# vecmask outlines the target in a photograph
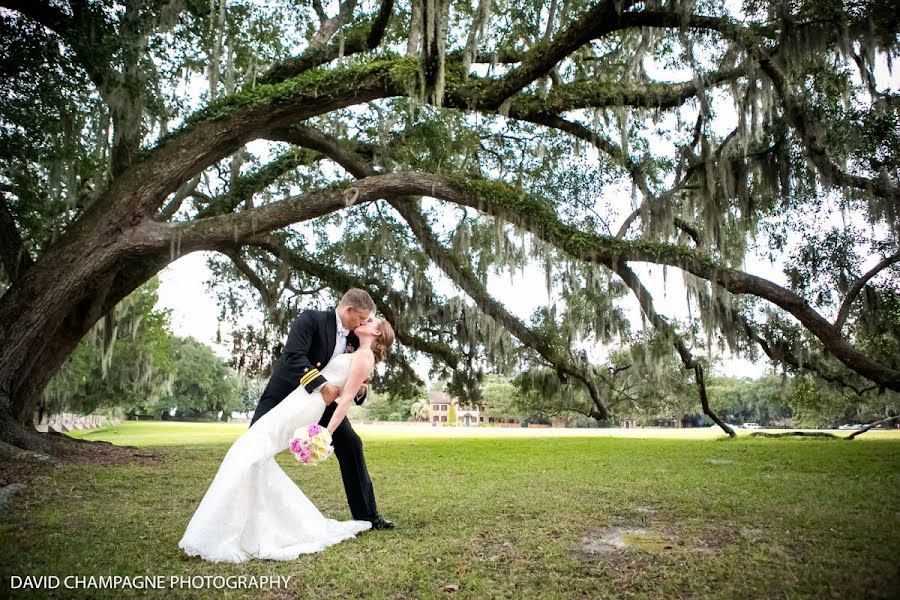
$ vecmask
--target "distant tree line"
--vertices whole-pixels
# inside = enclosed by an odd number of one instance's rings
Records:
[[[46,388],[38,408],[38,417],[65,411],[86,414],[101,409],[119,412],[131,418],[227,418],[234,410],[252,410],[258,400],[257,383],[241,378],[206,345],[196,340],[172,335],[169,326],[169,311],[157,309],[159,281],[153,278],[117,306],[115,318],[103,319],[79,344],[69,359]]]
[[[617,426],[627,419],[642,427],[676,420],[696,424],[711,424],[710,420],[702,415],[697,402],[693,372],[680,369],[664,338],[653,332],[633,335],[630,346],[609,353],[606,381],[600,390],[610,410],[610,418],[599,422],[593,416],[593,402],[587,390],[578,380],[562,381],[552,369],[533,369],[510,376],[490,375],[483,377],[476,394],[462,395],[446,381],[439,382],[433,387],[457,398],[461,405],[475,405],[493,416],[532,422],[548,422],[551,417],[564,417],[571,427]],[[890,391],[874,394],[857,394],[849,388],[833,385],[809,374],[771,372],[758,378],[716,375],[707,378],[710,406],[730,424],[753,422],[766,426],[814,427],[873,422],[900,413],[900,395]],[[422,388],[414,395],[383,394],[368,404],[366,416],[372,419],[393,421],[426,420],[428,408],[427,392]]]

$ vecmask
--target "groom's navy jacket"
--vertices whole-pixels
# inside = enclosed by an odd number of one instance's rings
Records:
[[[336,344],[337,328],[337,317],[334,311],[304,310],[292,323],[283,353],[274,368],[274,374],[297,385],[303,385],[310,394],[317,388],[328,380],[319,372],[331,359]],[[358,347],[358,339],[351,331],[347,337],[347,347]],[[358,405],[364,402],[366,393],[354,399]]]

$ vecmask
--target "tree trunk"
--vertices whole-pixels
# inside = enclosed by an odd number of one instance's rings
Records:
[[[67,317],[85,303],[89,306],[99,304],[93,300],[101,290],[103,282],[113,275],[111,271],[115,250],[109,247],[91,251],[87,243],[83,241],[49,251],[44,258],[31,267],[0,299],[0,339],[5,340],[0,350],[0,391],[5,393],[7,400],[11,401],[47,345],[53,343],[53,337],[65,323]],[[4,404],[1,408],[9,409],[13,404]]]
[[[31,330],[23,331],[3,316],[3,330],[12,332],[3,338],[10,341],[4,347],[22,347],[30,349],[14,361],[4,349],[0,359],[0,411],[3,421],[0,431],[0,440],[18,448],[49,454],[67,454],[69,437],[43,435],[34,431],[33,416],[44,389],[84,336],[98,321],[128,295],[172,261],[169,253],[134,257],[124,251],[116,262],[105,270],[99,269],[92,274],[83,266],[92,258],[82,258],[50,269],[44,261],[32,267],[27,274],[35,281],[46,283],[45,299],[25,306],[15,298],[3,297],[2,311],[19,310],[17,320],[38,324]],[[88,272],[76,295],[69,295],[67,303],[63,292],[51,283],[62,277],[61,270]],[[65,312],[62,318],[56,317],[61,312]],[[34,334],[33,330],[41,331],[41,335]]]

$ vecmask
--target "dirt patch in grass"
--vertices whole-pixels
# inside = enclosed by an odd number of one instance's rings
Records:
[[[35,459],[26,460],[22,459],[16,460],[8,460],[0,463],[0,487],[4,487],[10,485],[18,483],[26,483],[31,481],[36,477],[52,471],[57,463],[50,460]]]
[[[64,456],[51,456],[34,452],[26,452],[0,462],[0,487],[16,483],[28,484],[37,477],[51,474],[57,469],[63,469],[70,465],[115,466],[129,465],[160,466],[166,463],[169,454],[159,450],[126,446],[118,446],[105,442],[79,440],[68,438],[71,442],[70,447],[71,452]]]
[[[582,540],[577,552],[581,557],[606,556],[627,551],[637,551],[655,554],[675,549],[676,542],[668,538],[659,532],[645,528],[638,528],[613,526],[590,531]]]
[[[643,555],[649,558],[680,553],[713,554],[720,552],[722,548],[733,540],[717,536],[708,536],[701,539],[686,540],[678,536],[674,528],[668,527],[644,525],[638,526],[622,524],[599,528],[592,528],[585,533],[575,551],[576,556],[585,561],[603,559],[616,564],[624,560],[631,561]]]
[[[162,464],[168,455],[161,450],[128,446],[119,446],[103,441],[91,441],[69,438],[74,442],[72,455],[66,458],[74,463],[107,466],[114,466],[130,464]]]

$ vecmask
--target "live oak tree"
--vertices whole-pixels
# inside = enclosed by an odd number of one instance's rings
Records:
[[[442,0],[255,3],[237,0],[59,0],[0,0],[2,116],[0,235],[4,291],[0,301],[0,434],[5,450],[65,451],[66,440],[34,434],[28,426],[42,392],[84,335],[136,288],[181,255],[202,250],[217,252],[259,293],[275,332],[308,291],[365,286],[398,331],[399,349],[389,366],[392,378],[409,380],[413,353],[428,353],[459,387],[474,390],[481,372],[542,365],[585,388],[597,419],[609,414],[602,391],[606,369],[589,363],[569,342],[611,343],[628,327],[614,302],[626,292],[636,296],[647,324],[658,330],[694,377],[705,409],[703,358],[724,343],[739,352],[762,352],[785,368],[806,370],[861,394],[900,390],[896,340],[878,337],[897,333],[897,276],[898,100],[886,74],[898,48],[896,9],[888,0],[850,2],[749,0],[732,16],[721,2],[600,0],[452,3]],[[548,286],[563,298],[524,323],[486,291],[489,275],[513,272],[529,261],[546,266]],[[634,267],[639,262],[683,272],[697,326],[677,327],[663,314]],[[775,255],[794,246],[817,249],[787,258],[799,276],[784,286],[741,270],[755,239]],[[843,213],[857,228],[844,243],[829,243],[842,233],[821,215]],[[278,342],[246,336],[247,355]],[[436,288],[436,272],[455,286],[450,294]],[[810,284],[831,279],[826,295]]]
[[[710,382],[709,391],[711,406],[733,423],[756,422],[764,426],[776,421],[793,417],[788,397],[796,395],[796,385],[794,380],[783,381],[781,375],[769,374],[754,380],[734,377],[717,377]]]
[[[49,415],[64,411],[86,414],[98,409],[119,409],[124,412],[131,412],[140,407],[156,405],[171,394],[178,372],[176,343],[168,330],[168,311],[157,309],[159,280],[154,277],[120,303],[83,338],[64,365],[56,374],[43,393],[38,411],[39,415]],[[205,373],[197,375],[203,379]]]
[[[241,401],[238,378],[208,346],[191,338],[175,337],[173,341],[173,358],[176,373],[169,394],[153,402],[141,403],[140,412],[159,415],[162,410],[168,412],[175,408],[175,416],[207,416],[218,417],[222,412],[222,420],[229,420],[231,411],[241,409]]]

